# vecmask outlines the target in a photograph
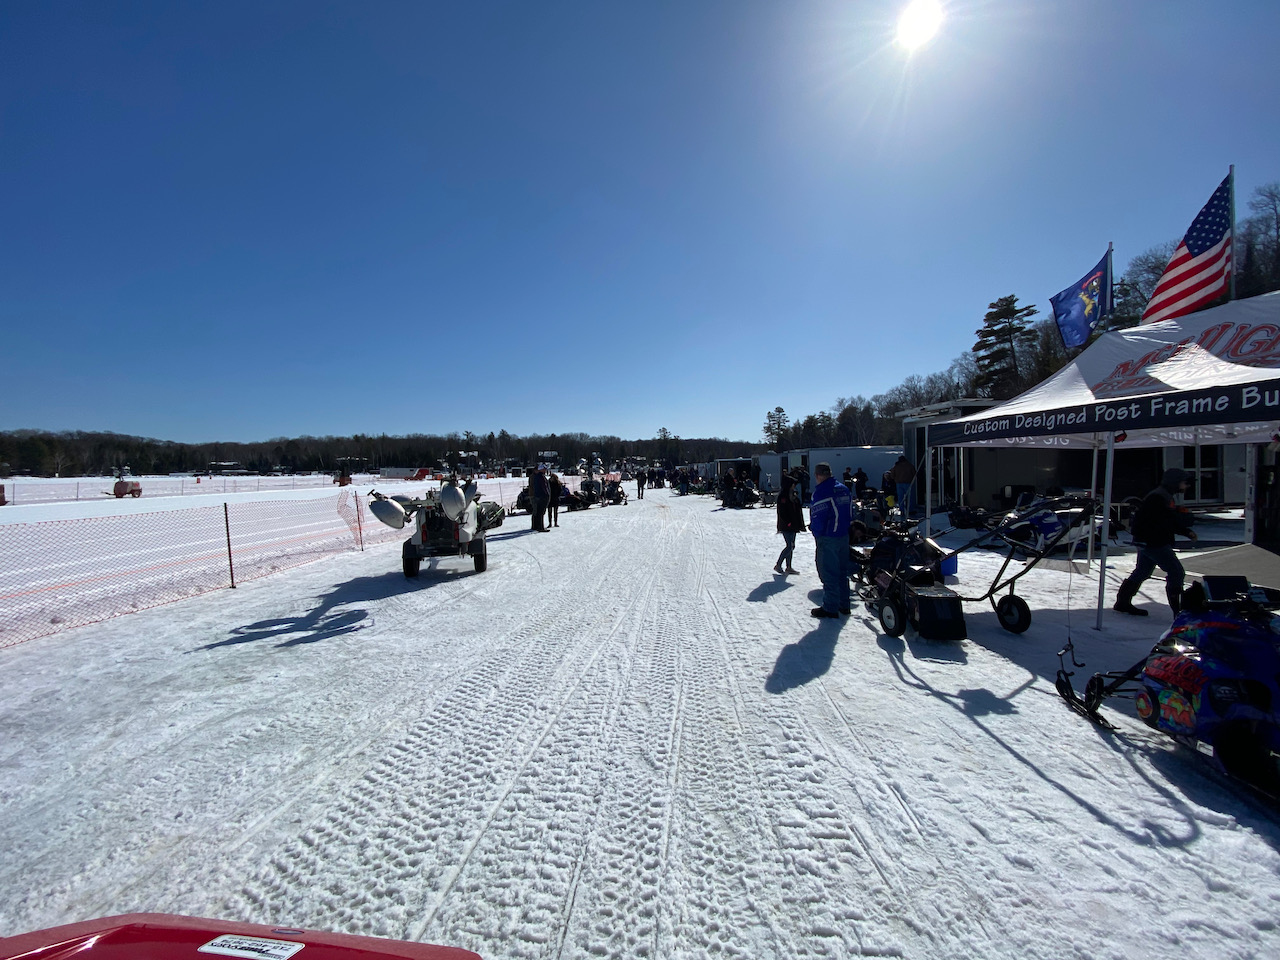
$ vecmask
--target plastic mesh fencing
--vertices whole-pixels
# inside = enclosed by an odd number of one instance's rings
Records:
[[[305,564],[334,553],[404,540],[412,531],[410,525],[398,530],[376,521],[368,509],[367,494],[346,487],[332,497],[244,502],[111,517],[58,520],[0,525],[0,648],[225,587]],[[480,499],[499,502],[510,512],[527,480],[479,480]],[[397,491],[420,497],[433,484],[413,489],[397,485]],[[565,485],[575,492],[581,483],[578,477],[565,477]]]
[[[141,476],[128,478],[139,483],[141,496],[145,498],[219,494],[267,492],[335,487],[332,477],[323,475],[298,475],[294,476],[207,476],[197,477]],[[115,477],[87,478],[72,479],[36,479],[8,478],[4,480],[7,502],[14,504],[28,504],[110,499],[114,497]],[[356,475],[352,484],[357,487],[367,486],[377,481],[377,477]]]
[[[346,489],[335,496],[315,499],[261,501],[119,516],[0,525],[0,647],[211,591],[261,577],[336,553],[361,548],[360,520],[368,517],[367,508],[355,506],[362,498]],[[386,528],[391,537],[378,537],[376,543],[403,537],[403,533]],[[354,531],[343,518],[344,509],[357,518]]]
[[[178,511],[0,526],[0,646],[7,646],[74,626],[91,623],[230,585],[223,508],[213,506]]]
[[[266,492],[334,487],[333,478],[322,475],[293,476],[130,477],[140,485],[140,496],[147,498],[177,496]],[[60,479],[36,479],[8,478],[4,480],[7,503],[28,504],[109,499],[114,498],[115,477]],[[477,482],[485,499],[495,500],[508,508],[513,505],[518,492],[526,486],[527,480],[520,478],[482,479]],[[438,481],[412,481],[357,474],[350,488],[366,492],[370,487],[379,486],[387,493],[440,486]],[[567,487],[576,492],[581,479],[575,476],[562,478]]]

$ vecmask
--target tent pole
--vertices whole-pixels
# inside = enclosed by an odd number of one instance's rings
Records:
[[[929,425],[927,421],[924,428],[926,478],[925,476],[925,537],[931,536],[932,498],[932,451],[929,444]],[[908,516],[904,508],[904,519]]]
[[[1103,516],[1109,520],[1111,507],[1113,473],[1115,432],[1109,432],[1107,443],[1107,456],[1104,485],[1104,501]],[[1103,609],[1105,601],[1105,583],[1107,563],[1108,540],[1104,537],[1101,548],[1100,555],[1098,587],[1098,596],[1095,629],[1102,630]]]
[[[1246,468],[1244,521],[1245,519],[1245,542],[1251,544],[1255,543],[1255,496],[1257,477],[1258,460],[1262,449],[1262,444],[1246,444]],[[1225,492],[1225,476],[1222,485]]]
[[[1092,469],[1091,476],[1090,497],[1096,499],[1097,485],[1098,453],[1098,447],[1095,435],[1095,440],[1093,446]],[[1088,544],[1086,560],[1087,561],[1086,570],[1091,571],[1093,556],[1094,538],[1091,530],[1088,537]]]

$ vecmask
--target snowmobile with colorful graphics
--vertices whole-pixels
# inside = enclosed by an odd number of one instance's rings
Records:
[[[1183,593],[1183,609],[1149,654],[1127,670],[1093,674],[1082,697],[1074,691],[1068,666],[1079,668],[1070,640],[1059,654],[1061,665],[1055,682],[1059,693],[1072,708],[1103,728],[1116,729],[1098,710],[1110,697],[1133,698],[1137,715],[1149,726],[1211,758],[1216,769],[1274,798],[1280,798],[1280,615],[1280,591],[1251,586],[1244,577],[1205,577]]]
[[[403,571],[406,578],[417,578],[423,558],[471,555],[476,573],[487,570],[487,532],[501,526],[506,514],[502,506],[493,502],[479,502],[478,485],[472,479],[460,487],[455,476],[443,482],[439,491],[429,490],[420,499],[397,494],[389,498],[371,489],[370,511],[383,523],[396,529],[402,529],[412,514],[415,526],[413,535],[404,542],[402,550]]]

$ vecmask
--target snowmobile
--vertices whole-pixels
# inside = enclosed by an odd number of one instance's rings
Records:
[[[1095,544],[1100,546],[1105,526],[1101,520],[1095,518],[1096,503],[1089,498],[1058,496],[1034,499],[1028,498],[1001,518],[986,517],[985,529],[999,532],[999,539],[1023,552],[1042,554],[1059,546],[1070,550],[1080,543],[1086,543],[1091,530],[1095,538]],[[973,520],[977,520],[979,515],[973,514]]]
[[[397,494],[388,498],[372,489],[370,510],[382,523],[401,530],[412,513],[415,524],[414,534],[404,542],[402,550],[403,571],[406,578],[417,578],[423,558],[450,556],[472,556],[476,573],[487,570],[487,532],[501,526],[506,514],[502,506],[493,502],[479,502],[478,485],[472,480],[460,487],[455,476],[443,482],[439,491],[429,490],[420,499]]]
[[[1056,689],[1069,706],[1104,729],[1116,729],[1098,710],[1109,697],[1133,698],[1137,714],[1147,725],[1208,756],[1217,770],[1275,799],[1280,799],[1280,616],[1280,591],[1250,585],[1245,577],[1205,576],[1183,592],[1183,609],[1147,656],[1126,670],[1093,674],[1081,698],[1074,690],[1066,657],[1070,655],[1070,667],[1081,668],[1070,642],[1059,652],[1060,668],[1056,677]]]
[[[578,497],[582,504],[581,508],[586,508],[602,502],[603,483],[599,480],[589,479],[581,482]]]
[[[602,498],[605,503],[617,505],[628,504],[628,497],[619,480],[609,480],[605,485]]]

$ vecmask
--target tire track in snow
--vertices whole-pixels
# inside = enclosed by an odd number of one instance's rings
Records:
[[[309,914],[317,909],[330,911],[347,930],[395,936],[446,930],[443,891],[464,881],[469,858],[484,846],[483,837],[534,755],[563,720],[560,716],[606,645],[579,639],[565,625],[560,595],[553,591],[515,633],[494,645],[492,659],[483,663],[435,711],[417,723],[413,732],[324,818],[274,860],[270,868],[248,885],[236,901],[255,910]],[[541,735],[530,742],[515,742],[498,750],[493,730],[523,731],[532,720],[541,720]],[[636,619],[628,614],[644,597],[627,600],[611,597],[605,620],[621,626]],[[621,569],[617,562],[596,567],[594,575],[604,587]],[[352,861],[341,882],[334,882],[329,861]],[[422,916],[439,914],[440,922],[427,927]],[[330,889],[313,889],[313,881],[327,879]],[[484,823],[479,832],[469,836],[467,824]],[[373,891],[362,892],[370,877],[375,878]],[[424,787],[431,787],[428,798],[416,795]],[[581,591],[577,583],[566,595]]]
[[[509,956],[542,956],[563,951],[581,883],[582,863],[598,825],[600,809],[595,799],[606,776],[617,728],[616,719],[626,688],[626,678],[632,669],[640,612],[650,601],[657,567],[653,567],[603,639],[595,642],[603,662],[583,679],[529,760],[527,774],[505,803],[502,816],[482,838],[452,901],[442,908],[436,925],[445,940],[458,943],[458,936],[483,930],[486,940],[481,951],[500,951]],[[505,853],[511,849],[530,849],[537,848],[538,875],[519,887],[520,895],[505,902],[509,925],[496,929],[487,928],[495,891],[518,889]],[[611,566],[596,572],[604,589],[617,572]]]
[[[765,720],[751,736],[757,760],[753,779],[757,782],[762,813],[772,826],[780,853],[778,889],[785,909],[807,917],[807,933],[787,953],[792,956],[854,955],[896,952],[897,947],[878,932],[886,916],[884,891],[888,880],[882,864],[858,841],[858,831],[848,823],[826,784],[821,764],[825,758],[813,755],[804,731],[781,697],[762,705]],[[738,702],[744,702],[735,658],[730,651],[730,638],[743,633],[712,596],[724,676]],[[850,888],[874,893],[879,906],[847,908]]]

